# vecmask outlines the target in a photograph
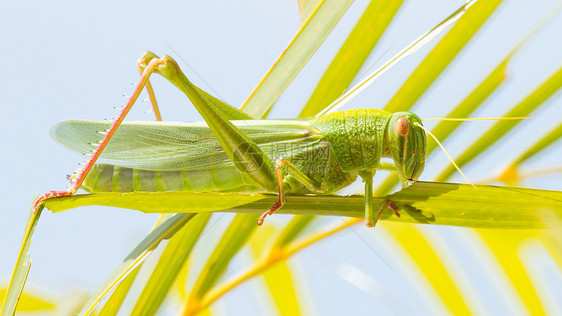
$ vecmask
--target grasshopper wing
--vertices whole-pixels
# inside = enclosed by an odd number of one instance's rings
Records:
[[[232,162],[228,157],[206,124],[202,122],[185,123],[181,122],[124,122],[112,138],[97,162],[131,168],[159,171],[215,169],[232,166]],[[328,146],[327,142],[323,141],[322,135],[305,120],[248,120],[231,122],[247,135],[273,160],[282,157],[289,158],[293,154],[320,147]],[[82,154],[91,153],[103,136],[99,133],[109,129],[111,123],[94,121],[68,120],[57,124],[50,130],[51,137],[59,143],[73,151]]]

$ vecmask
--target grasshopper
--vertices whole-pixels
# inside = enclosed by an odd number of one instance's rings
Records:
[[[273,213],[285,204],[285,194],[331,194],[351,184],[360,176],[365,183],[365,217],[367,226],[374,226],[387,207],[398,210],[389,200],[375,210],[373,195],[373,178],[377,170],[382,169],[396,172],[404,185],[416,181],[423,171],[426,151],[426,135],[419,117],[411,112],[391,113],[375,109],[358,109],[335,112],[315,118],[287,120],[254,120],[242,111],[222,102],[199,89],[190,82],[173,59],[167,55],[160,58],[149,51],[140,58],[138,63],[143,72],[137,88],[115,122],[109,123],[86,121],[64,121],[55,126],[51,132],[54,139],[73,150],[82,153],[92,152],[92,156],[83,167],[70,176],[71,185],[68,191],[51,191],[36,201],[36,208],[47,198],[74,194],[80,186],[90,192],[177,191],[202,192],[278,192],[280,199],[258,218],[258,225],[262,224],[266,216]],[[206,122],[186,123],[142,122],[121,123],[138,97],[152,73],[160,74],[186,94],[202,116]],[[394,163],[380,162],[382,157],[392,158]],[[98,133],[105,134],[100,142]]]

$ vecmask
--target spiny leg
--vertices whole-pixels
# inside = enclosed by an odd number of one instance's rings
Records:
[[[176,74],[180,74],[184,77],[184,81],[179,80],[179,84],[181,85],[188,81],[173,60],[166,55],[161,59],[156,55],[150,52],[146,52],[139,60],[137,64],[142,73],[141,78],[129,100],[126,106],[122,108],[120,113],[109,130],[100,133],[105,136],[96,149],[92,151],[91,158],[84,164],[84,168],[76,171],[71,177],[72,183],[67,191],[50,191],[39,198],[34,204],[36,210],[45,200],[49,198],[69,195],[73,195],[81,185],[97,159],[117,129],[145,86],[150,85],[148,80],[153,71],[162,74],[178,87],[178,80],[175,82],[171,80],[165,75],[159,71],[161,67],[164,72],[168,71]],[[245,119],[252,118],[235,108],[220,102],[210,95],[195,87],[198,92],[202,94],[204,99],[213,101],[214,110],[231,119]],[[159,112],[156,103],[151,87],[148,92],[152,103],[154,112],[158,119]],[[275,183],[273,173],[270,173],[270,182]],[[271,166],[273,163],[262,163],[265,161],[258,161],[264,165]],[[167,67],[171,59],[173,67]],[[273,185],[268,186],[273,188]]]
[[[185,93],[202,116],[225,152],[233,162],[238,170],[248,174],[251,179],[264,188],[273,191],[276,187],[279,192],[279,200],[266,212],[258,220],[258,225],[262,224],[266,216],[271,214],[283,206],[285,202],[285,196],[283,188],[283,177],[281,171],[285,164],[281,162],[275,165],[275,173],[271,169],[272,163],[257,145],[229,121],[233,119],[249,119],[247,115],[239,110],[221,102],[193,85],[183,73],[175,61],[168,56],[159,57],[151,53],[146,53],[139,65],[141,68],[154,59],[158,59],[163,62],[155,71],[161,75]]]
[[[78,171],[71,177],[72,183],[67,191],[50,191],[39,198],[34,204],[34,209],[37,210],[46,199],[56,197],[72,195],[75,193],[82,184],[85,178],[92,168],[111,138],[115,133],[127,114],[130,110],[147,83],[150,76],[163,61],[154,58],[144,69],[140,79],[133,93],[130,97],[126,105],[122,109],[110,128],[104,132],[102,132],[105,136],[96,149],[92,153],[92,155],[85,165],[84,168]]]
[[[147,85],[150,75],[155,72],[163,76],[186,94],[203,117],[221,146],[240,171],[247,173],[249,177],[262,187],[273,192],[277,186],[276,175],[271,169],[272,163],[269,159],[252,140],[229,121],[231,119],[246,119],[251,117],[235,108],[218,100],[191,84],[174,60],[168,56],[159,57],[151,52],[148,52],[142,56],[138,65],[143,71],[141,79],[129,101],[111,127],[105,132],[105,136],[96,150],[94,150],[91,159],[86,163],[84,168],[76,172],[73,177],[74,181],[67,191],[51,191],[36,201],[35,206],[39,207],[44,200],[51,197],[69,195],[74,194],[81,185],[90,170],[136,100],[143,88]]]
[[[154,71],[161,75],[185,93],[206,122],[209,128],[227,155],[232,161],[238,170],[247,174],[249,178],[261,187],[271,192],[278,189],[275,172],[270,168],[274,165],[258,146],[246,135],[229,121],[235,117],[248,117],[245,113],[216,99],[195,86],[190,82],[175,61],[170,57],[165,55],[161,58],[154,54],[149,52],[142,57],[141,68],[151,64],[155,60],[159,60],[159,65]]]
[[[293,176],[296,180],[312,192],[319,193],[324,193],[324,191],[317,182],[311,179],[307,176],[295,166],[291,162],[284,158],[280,158],[276,160],[274,165],[276,173],[278,187],[279,193],[279,200],[267,211],[262,214],[258,219],[257,223],[260,227],[263,224],[264,220],[267,216],[272,214],[279,209],[285,204],[286,200],[285,194],[283,188],[283,173]]]

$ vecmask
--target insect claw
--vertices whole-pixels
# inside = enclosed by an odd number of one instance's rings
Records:
[[[130,98],[130,96],[123,94],[122,96],[128,99]]]

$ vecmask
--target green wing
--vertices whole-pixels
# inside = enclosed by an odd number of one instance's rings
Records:
[[[138,169],[160,171],[214,169],[233,166],[232,162],[228,157],[205,123],[201,122],[188,123],[180,122],[124,122],[112,138],[97,162]],[[316,129],[310,126],[308,120],[247,120],[245,121],[232,121],[234,125],[251,138],[273,162],[281,156],[290,160],[290,156],[299,155],[306,151],[328,146]],[[103,137],[98,131],[102,132],[110,128],[111,123],[93,121],[69,120],[57,124],[50,130],[51,137],[59,143],[73,151],[82,154],[91,153],[95,146]]]

